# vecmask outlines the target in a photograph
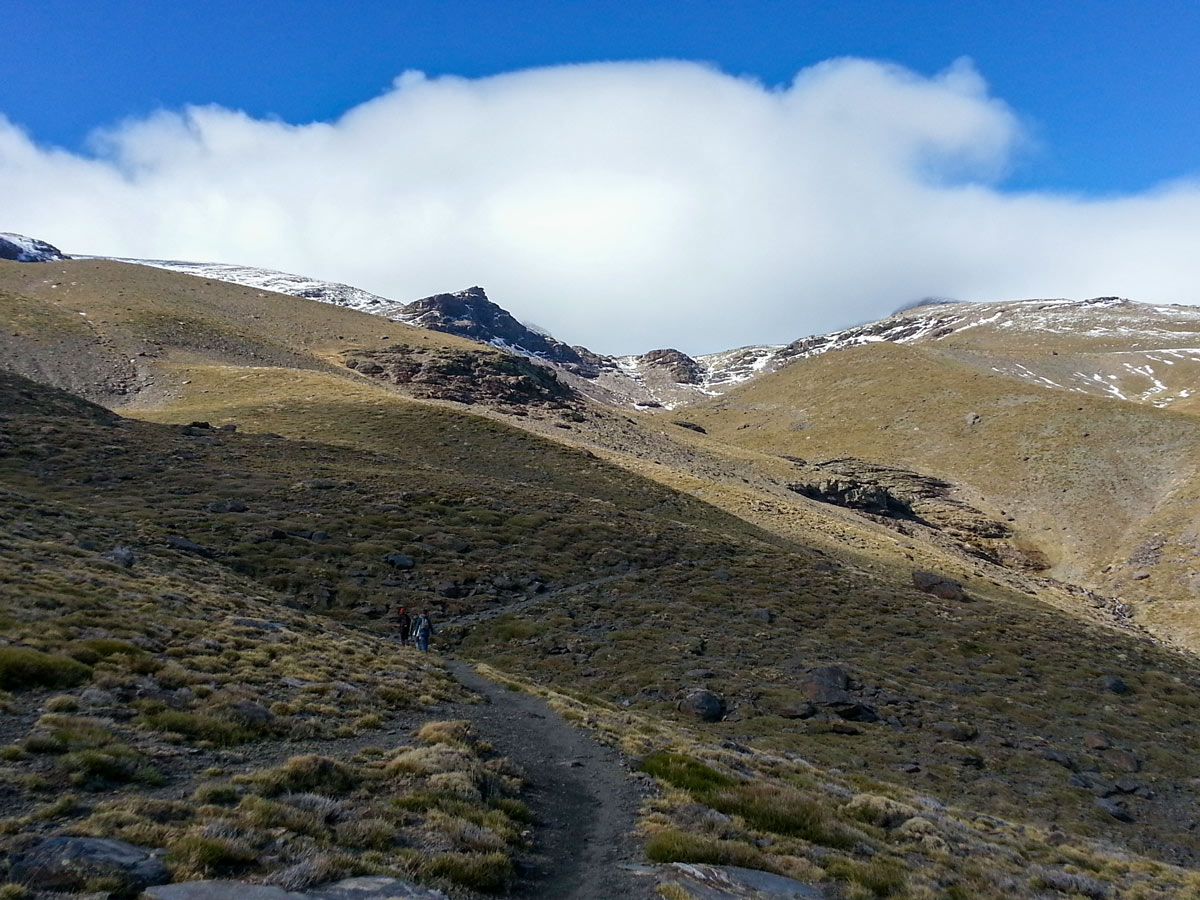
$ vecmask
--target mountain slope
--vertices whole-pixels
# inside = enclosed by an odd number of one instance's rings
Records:
[[[263,377],[303,380],[302,387],[217,394],[215,377],[193,400],[236,409],[247,433],[123,421],[11,377],[0,379],[7,419],[0,474],[14,514],[3,518],[6,633],[26,646],[71,653],[88,640],[133,641],[125,602],[157,610],[146,628],[153,662],[117,659],[94,667],[99,688],[163,703],[131,707],[136,719],[112,732],[169,774],[152,807],[137,784],[99,784],[68,809],[23,786],[10,795],[10,829],[28,838],[68,827],[170,849],[177,872],[268,873],[306,848],[302,823],[253,788],[280,776],[269,762],[252,771],[246,800],[225,780],[203,785],[152,736],[184,719],[166,716],[171,699],[190,715],[217,718],[246,698],[288,716],[333,719],[371,738],[370,710],[389,675],[383,647],[368,635],[376,598],[432,603],[445,613],[499,610],[492,624],[465,633],[462,650],[571,699],[568,709],[635,749],[672,789],[645,823],[654,853],[749,863],[848,892],[875,882],[928,893],[959,883],[979,897],[1035,896],[1030,866],[1053,874],[1086,859],[1098,883],[1130,890],[1185,890],[1186,871],[1200,849],[1184,824],[1198,798],[1188,777],[1200,672],[1194,662],[1131,633],[1090,626],[1005,586],[972,581],[970,602],[938,599],[913,588],[907,566],[845,548],[834,556],[774,542],[722,514],[570,450],[447,408],[414,403],[367,384],[347,398],[327,372],[281,369]],[[235,856],[206,871],[190,849],[199,838],[232,835],[258,854],[263,822],[278,823],[295,849],[270,864]],[[33,746],[59,719],[34,720],[47,692],[21,690],[11,739]],[[697,722],[680,702],[701,685],[720,693],[730,712],[722,723]],[[372,755],[354,756],[354,739],[331,734],[320,750],[378,786]],[[346,679],[363,693],[273,694],[280,676],[308,681]],[[454,826],[435,808],[403,822],[438,848]],[[425,775],[396,785],[406,803],[456,782]],[[709,805],[731,811],[730,822],[678,845]],[[850,674],[845,687],[816,690],[811,679],[831,665]],[[40,562],[34,608],[20,606],[31,578],[13,552]],[[341,802],[377,819],[387,813],[361,793],[336,794]],[[288,604],[321,608],[332,603],[336,623],[324,628]],[[256,622],[282,627],[289,643],[272,654]],[[100,556],[118,542],[138,559],[128,571]],[[403,870],[436,874],[433,858],[417,850]],[[18,773],[49,764],[42,751],[21,751]],[[714,771],[723,791],[708,792],[688,772]],[[395,548],[412,553],[414,569],[397,568],[385,558]],[[41,617],[67,602],[71,613],[49,630]],[[252,433],[268,423],[284,426],[296,439]],[[897,834],[894,813],[923,821]],[[1103,687],[1105,676],[1124,680],[1123,695]],[[577,584],[572,592],[539,591],[542,584]],[[99,585],[71,579],[90,570],[101,574]],[[199,747],[198,767],[223,760]],[[465,580],[477,560],[488,579]],[[449,689],[426,670],[429,689]],[[197,806],[190,795],[227,799]],[[173,608],[159,591],[186,598]],[[318,390],[332,411],[313,408]],[[156,824],[155,815],[193,817]]]
[[[1191,778],[1200,678],[1195,657],[1155,641],[1104,603],[1000,552],[1007,546],[1044,554],[1060,574],[1094,571],[1088,541],[1116,545],[1190,495],[1196,421],[1165,409],[1031,385],[927,346],[879,342],[804,359],[681,412],[637,412],[594,403],[576,390],[543,404],[511,401],[512,374],[495,348],[339,307],[144,267],[84,259],[41,266],[0,264],[6,365],[97,397],[142,421],[125,420],[14,377],[4,377],[0,478],[13,500],[3,522],[5,606],[19,642],[56,651],[157,607],[158,583],[134,591],[138,569],[95,585],[84,573],[119,542],[159,570],[226,590],[196,601],[220,620],[231,597],[268,622],[269,605],[336,621],[335,643],[364,636],[354,675],[376,693],[379,614],[394,603],[433,607],[444,640],[514,683],[551,694],[562,708],[636,754],[665,790],[641,822],[653,859],[731,862],[802,878],[835,896],[1065,897],[1074,886],[1096,896],[1173,897],[1192,889],[1200,841],[1191,828],[1198,788]],[[24,780],[54,764],[22,749],[10,785],[21,818],[8,831],[44,834],[85,820],[155,848],[177,839],[141,812],[131,822],[110,809],[52,813]],[[239,687],[270,654],[260,639],[207,654],[192,629],[165,618],[185,643],[152,651],[187,667],[189,684]],[[78,599],[56,631],[22,602],[40,571],[52,572],[46,594]],[[16,694],[15,742],[29,739],[49,692]],[[219,717],[237,698],[217,690],[185,699],[187,712]],[[477,832],[448,824],[444,806],[424,807],[441,841]],[[428,394],[454,377],[473,388],[469,403]],[[357,706],[330,690],[327,704],[341,723]],[[122,659],[93,677],[137,680]],[[165,707],[174,685],[142,683]],[[470,824],[509,828],[475,809]],[[663,353],[660,364],[689,373],[687,362]],[[133,723],[121,739],[144,740],[143,724]],[[421,790],[462,788],[447,777]]]
[[[1193,484],[1200,469],[1200,422],[1143,405],[1036,386],[944,354],[940,346],[905,346],[879,343],[802,360],[686,412],[717,439],[753,449],[812,459],[855,456],[945,477],[959,486],[964,499],[1013,524],[1019,538],[1050,561],[1054,575],[1101,590],[1118,591],[1123,601],[1147,601],[1155,595],[1180,600],[1191,592],[1186,583],[1155,581],[1152,594],[1132,579],[1117,548],[1135,546],[1158,532],[1182,497],[1183,485]],[[1184,540],[1185,513],[1162,538],[1168,543]]]

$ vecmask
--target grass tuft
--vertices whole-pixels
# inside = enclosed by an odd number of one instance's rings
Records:
[[[39,687],[66,688],[77,686],[89,678],[91,670],[87,665],[65,656],[46,653],[27,648],[8,647],[0,649],[0,688],[7,690],[26,690]]]

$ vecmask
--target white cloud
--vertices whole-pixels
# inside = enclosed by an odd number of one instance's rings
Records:
[[[1156,302],[1200,303],[1200,184],[1181,181],[1141,195],[1102,199],[1002,191],[1003,174],[1027,143],[1019,120],[966,61],[930,79],[880,62],[838,58],[801,71],[789,88],[772,89],[695,64],[669,61],[555,67],[475,80],[402,75],[389,91],[328,123],[290,125],[216,107],[194,107],[121,124],[94,136],[91,156],[42,147],[0,116],[0,229],[40,236],[69,252],[246,263],[343,281],[401,300],[482,283],[496,301],[567,340],[613,353],[670,345],[698,353],[750,342],[778,342],[886,314],[902,302],[928,295],[981,299],[1118,294]]]

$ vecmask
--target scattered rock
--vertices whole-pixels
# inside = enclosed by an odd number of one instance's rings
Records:
[[[1044,748],[1041,754],[1043,759],[1056,763],[1073,772],[1077,771],[1078,767],[1074,760],[1066,754],[1054,748]]]
[[[680,702],[678,708],[682,711],[690,714],[705,722],[716,722],[723,718],[726,712],[726,704],[723,698],[711,691],[703,689],[697,689],[688,692]]]
[[[397,552],[386,554],[384,560],[394,568],[401,569],[412,569],[415,565],[414,559],[410,556]]]
[[[1116,791],[1121,793],[1130,794],[1146,795],[1149,790],[1147,786],[1142,782],[1135,779],[1127,778],[1123,778],[1117,780],[1113,786]]]
[[[208,558],[212,558],[216,556],[216,552],[210,548],[204,546],[181,536],[172,535],[167,537],[165,541],[168,546],[179,551],[191,553]]]
[[[1107,690],[1117,694],[1123,694],[1127,693],[1129,689],[1126,683],[1120,677],[1110,674],[1104,674],[1099,680],[1099,685],[1103,690]]]
[[[963,722],[955,722],[942,721],[934,723],[930,726],[931,730],[943,740],[959,742],[968,742],[975,739],[978,735],[978,729],[969,723]]]
[[[102,558],[114,563],[123,568],[131,568],[138,561],[136,556],[131,549],[124,547],[115,547],[101,554]]]
[[[805,702],[788,703],[780,705],[771,710],[772,713],[786,719],[807,719],[817,715],[817,707],[811,702],[803,701]]]
[[[946,600],[965,601],[969,599],[966,594],[961,583],[947,577],[923,570],[917,570],[912,573],[912,580],[915,587],[921,591]]]
[[[1130,823],[1134,821],[1133,817],[1129,811],[1124,801],[1101,797],[1096,800],[1096,805],[1102,810],[1107,813],[1112,817],[1120,821]]]
[[[266,707],[252,700],[239,700],[230,706],[228,711],[230,718],[241,723],[258,727],[270,725],[276,718]]]
[[[80,891],[90,884],[102,880],[115,892],[133,894],[142,889],[169,881],[170,875],[162,860],[145,849],[114,839],[78,837],[54,837],[43,841],[14,861],[9,876],[19,883],[30,884],[44,890]]]
[[[114,695],[107,691],[96,688],[86,688],[79,696],[79,701],[82,706],[89,708],[98,708],[112,706],[116,701]]]
[[[1135,773],[1141,770],[1141,761],[1130,751],[1118,749],[1112,749],[1104,753],[1104,760],[1116,770],[1128,773]]]
[[[1119,791],[1116,786],[1094,774],[1074,773],[1070,778],[1068,783],[1073,786],[1085,789],[1090,791],[1099,797],[1108,797]]]
[[[231,625],[263,631],[272,632],[280,632],[284,630],[284,626],[278,623],[268,621],[259,619],[244,617],[234,617],[229,620]]]

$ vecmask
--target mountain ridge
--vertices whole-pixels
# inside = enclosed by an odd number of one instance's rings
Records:
[[[1051,365],[1046,375],[1014,361],[1004,371],[1012,377],[1080,393],[1101,394],[1164,406],[1200,398],[1200,312],[1193,307],[1140,303],[1112,296],[1081,300],[1039,299],[987,302],[932,301],[918,303],[877,321],[773,345],[751,345],[694,357],[668,347],[625,356],[605,356],[530,329],[489,298],[481,287],[440,294],[409,302],[391,300],[349,286],[267,270],[222,264],[123,259],[131,263],[155,266],[333,303],[475,340],[562,367],[566,373],[592,382],[576,386],[596,399],[619,404],[672,409],[722,393],[739,384],[803,358],[880,341],[904,344],[937,342],[989,324],[1015,333],[1086,331],[1104,337],[1104,326],[1087,321],[1088,315],[1111,310],[1126,313],[1127,335],[1143,340],[1157,331],[1169,339],[1165,345],[1130,352],[1129,359],[1103,361],[1096,372]],[[1178,363],[1195,372],[1198,382],[1171,387],[1158,376]],[[1120,329],[1109,330],[1109,337],[1120,337]]]

